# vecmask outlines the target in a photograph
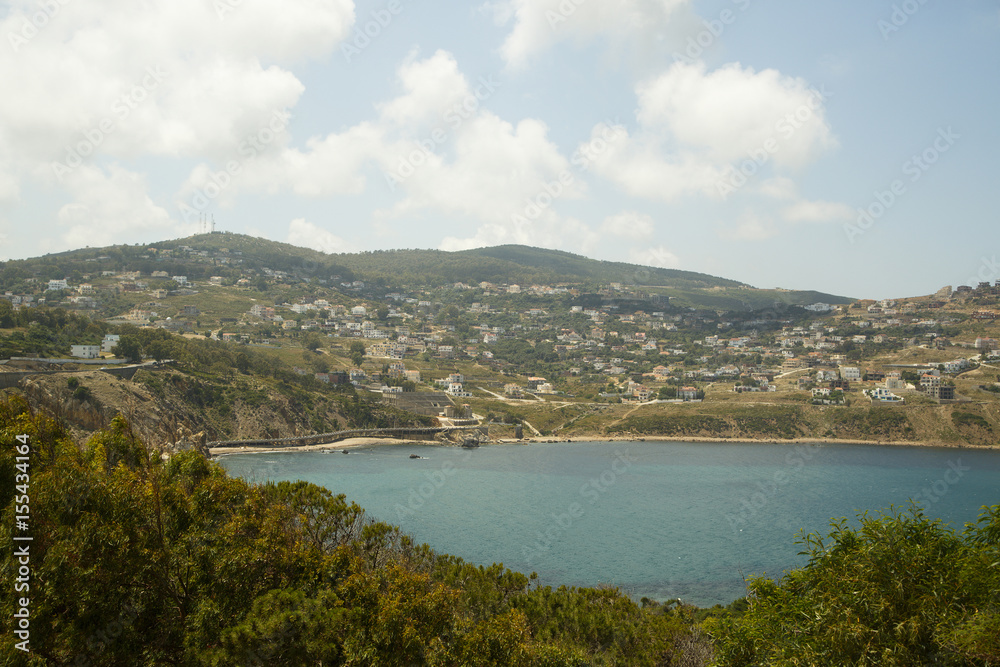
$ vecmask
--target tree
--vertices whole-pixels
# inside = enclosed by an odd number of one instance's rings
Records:
[[[663,400],[676,399],[677,397],[677,390],[676,386],[665,386],[660,388],[658,395],[659,399]]]
[[[0,299],[0,328],[12,328],[14,325],[14,313],[13,308],[10,302],[4,299]]]
[[[362,365],[366,353],[366,349],[364,343],[360,341],[353,341],[350,346],[349,351],[349,355],[354,365],[358,367]]]
[[[714,620],[708,627],[716,639],[717,664],[726,667],[772,664],[905,665],[991,665],[1000,660],[1000,615],[995,596],[1000,587],[1000,572],[996,566],[1000,537],[1000,505],[985,508],[977,524],[969,524],[961,534],[937,520],[927,519],[915,504],[905,512],[891,509],[879,516],[859,515],[860,527],[851,529],[845,519],[833,521],[828,539],[813,533],[799,538],[810,560],[804,568],[791,571],[779,583],[763,577],[751,579],[748,611],[743,617]]]
[[[145,348],[148,355],[150,356],[158,362],[170,357],[170,343],[167,341],[156,340],[148,343]]]
[[[316,332],[311,332],[306,335],[305,348],[310,351],[315,352],[322,347],[322,338]]]
[[[126,359],[131,363],[140,363],[142,359],[141,346],[137,338],[130,335],[122,335],[116,345],[112,348],[112,352],[116,357]]]

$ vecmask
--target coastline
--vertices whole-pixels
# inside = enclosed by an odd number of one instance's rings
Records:
[[[1000,450],[1000,444],[989,446],[973,446],[941,442],[917,441],[876,441],[852,439],[825,439],[805,438],[787,439],[765,438],[731,438],[651,435],[647,436],[621,436],[615,437],[578,435],[567,437],[534,437],[519,439],[502,439],[484,444],[483,446],[502,444],[551,444],[581,442],[668,442],[738,444],[774,444],[795,445],[808,444],[831,445],[859,445],[899,447],[903,446],[976,450]],[[459,445],[436,441],[367,437],[357,437],[331,443],[311,445],[272,447],[210,448],[210,453],[213,458],[226,455],[239,454],[301,452],[320,451],[339,452],[365,447],[391,445],[417,445],[435,447],[459,447]]]
[[[307,451],[328,451],[338,453],[342,451],[372,446],[409,444],[433,446],[450,446],[443,443],[423,440],[365,437],[356,437],[334,442],[311,445],[271,447],[216,447],[208,449],[213,458],[231,454],[266,453],[300,452]]]
[[[616,437],[596,437],[576,436],[558,439],[546,438],[531,438],[536,442],[598,442],[643,441],[744,444],[785,444],[792,445],[801,444],[891,446],[905,446],[980,450],[1000,450],[1000,444],[987,446],[976,446],[935,441],[912,441],[802,438],[789,439],[773,438],[729,438],[711,437],[648,435],[644,436]]]

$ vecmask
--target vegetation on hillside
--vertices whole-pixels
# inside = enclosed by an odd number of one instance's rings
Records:
[[[739,311],[770,309],[773,304],[848,303],[849,298],[809,291],[750,290],[741,282],[700,273],[596,260],[557,250],[510,245],[453,252],[413,249],[376,251],[329,255],[309,249],[235,233],[220,233],[159,242],[152,246],[117,246],[81,249],[25,260],[13,260],[0,267],[0,290],[24,291],[30,281],[69,278],[75,284],[85,276],[105,271],[139,271],[146,276],[156,270],[200,281],[219,275],[230,285],[244,272],[267,269],[285,273],[289,284],[324,284],[334,287],[357,280],[388,288],[408,286],[439,287],[456,283],[475,285],[483,281],[500,284],[516,283],[521,285],[562,283],[593,288],[611,282],[648,290],[679,300],[680,305]],[[238,252],[239,265],[199,261],[185,247],[216,251],[224,248],[234,258]],[[267,290],[268,282],[262,279],[254,282],[258,290]],[[164,249],[171,252],[169,258],[156,254]]]
[[[643,609],[615,589],[539,588],[531,578],[496,565],[481,568],[413,543],[395,527],[368,519],[362,508],[329,491],[304,482],[255,485],[230,477],[195,451],[179,454],[166,463],[151,457],[122,417],[92,438],[81,451],[70,439],[60,424],[15,398],[0,403],[0,502],[4,509],[0,540],[13,545],[17,435],[27,435],[30,443],[30,655],[14,649],[10,625],[17,602],[8,592],[0,600],[7,640],[0,651],[8,665],[566,665],[666,665],[680,659],[677,646],[692,635],[682,616]],[[9,546],[0,556],[0,570],[12,582],[20,564]]]
[[[915,505],[905,511],[891,510],[879,516],[859,515],[859,527],[851,527],[845,519],[832,522],[828,539],[812,533],[799,539],[810,559],[805,567],[791,572],[779,582],[760,577],[750,581],[747,612],[740,617],[724,616],[707,622],[715,639],[719,667],[747,667],[759,665],[816,665],[906,667],[916,665],[987,666],[1000,664],[1000,504],[985,509],[979,521],[958,533],[937,521],[927,519]]]
[[[750,408],[734,409],[723,415],[659,414],[633,415],[607,428],[609,433],[620,433],[627,432],[645,435],[688,436],[735,438],[743,437],[793,439],[802,435],[802,409],[795,407],[780,407],[757,406]]]
[[[171,360],[169,367],[140,369],[125,386],[98,372],[83,387],[67,383],[63,376],[35,375],[31,399],[35,405],[43,405],[86,432],[106,425],[118,410],[128,413],[143,436],[159,445],[164,438],[173,442],[179,425],[193,433],[204,431],[209,440],[274,437],[330,432],[346,428],[372,428],[432,425],[432,418],[399,410],[349,385],[329,384],[316,379],[313,370],[327,370],[325,356],[305,349],[301,362],[307,367],[299,370],[272,351],[208,339],[179,337],[163,330],[122,325],[112,326],[56,309],[22,309],[13,314],[20,326],[7,340],[0,334],[0,346],[6,340],[17,346],[17,356],[39,353],[67,357],[69,344],[83,336],[87,342],[99,343],[104,333],[115,331],[122,336],[114,352],[127,360]],[[151,397],[157,405],[136,406]],[[81,383],[85,373],[69,382]],[[137,385],[149,394],[136,390]]]
[[[166,462],[152,456],[121,416],[79,448],[58,422],[15,397],[0,401],[0,540],[10,546],[16,508],[20,470],[30,470],[30,654],[16,650],[10,640],[0,650],[4,664],[17,665],[573,665],[772,665],[903,666],[929,664],[988,667],[1000,659],[1000,505],[986,508],[979,521],[959,532],[925,517],[918,508],[833,521],[829,537],[812,534],[800,537],[809,563],[779,580],[751,577],[747,599],[705,610],[643,599],[638,605],[616,589],[538,587],[533,578],[498,566],[475,566],[414,543],[393,526],[371,520],[343,496],[304,482],[255,484],[232,478],[196,452],[182,452]],[[0,552],[0,571],[12,582],[20,564],[12,547]],[[6,634],[19,602],[11,594],[0,596]],[[31,443],[28,463],[16,459],[19,434]]]
[[[105,323],[58,308],[23,308],[15,311],[7,300],[0,299],[0,329],[13,330],[8,334],[0,333],[0,359],[18,356],[68,357],[73,344],[99,344],[111,327]]]

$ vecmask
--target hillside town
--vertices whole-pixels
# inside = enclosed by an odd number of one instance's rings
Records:
[[[13,311],[38,306],[66,308],[113,324],[162,329],[186,336],[202,336],[236,345],[277,348],[313,341],[312,349],[325,348],[329,353],[296,370],[326,383],[350,385],[386,395],[417,391],[440,391],[453,398],[492,397],[508,401],[531,401],[547,395],[604,402],[642,403],[698,401],[722,391],[743,395],[789,391],[807,392],[814,405],[842,405],[853,395],[884,405],[904,404],[908,396],[922,395],[936,402],[964,401],[951,378],[1000,355],[996,338],[990,336],[998,314],[1000,280],[941,290],[928,297],[795,306],[775,302],[772,308],[739,311],[684,307],[671,296],[646,287],[620,282],[593,284],[448,283],[436,286],[393,285],[265,266],[249,262],[242,251],[180,244],[175,248],[146,247],[129,263],[104,254],[85,259],[81,269],[62,277],[14,276],[0,297]],[[118,337],[111,333],[102,340],[76,340],[67,354],[80,360],[111,359]],[[470,363],[493,374],[471,383],[456,365]],[[885,358],[913,349],[924,352],[915,363],[893,363]],[[123,262],[119,269],[97,268]]]

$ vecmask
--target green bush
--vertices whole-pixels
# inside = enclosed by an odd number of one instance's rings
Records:
[[[625,432],[653,435],[695,435],[703,433],[713,436],[723,436],[729,428],[726,422],[720,418],[702,415],[650,415],[648,416],[632,416],[613,426],[608,428],[608,433]]]
[[[77,400],[86,402],[94,400],[91,392],[90,388],[82,385],[78,385],[73,392],[72,397]]]
[[[751,581],[748,612],[740,618],[722,617],[705,624],[716,640],[717,658],[720,667],[763,665],[868,665],[875,666],[948,665],[1000,665],[1000,594],[1000,505],[985,508],[978,523],[959,533],[938,521],[927,519],[915,505],[904,511],[890,510],[878,516],[858,515],[859,527],[851,528],[845,518],[832,523],[829,538],[814,534],[799,537],[810,562],[803,568],[793,571],[777,582],[759,576]]]
[[[872,407],[868,409],[839,409],[834,420],[834,427],[840,437],[846,436],[859,437],[867,439],[898,439],[909,440],[915,438],[915,433],[905,413],[898,408],[890,407]]]
[[[61,425],[17,398],[0,401],[0,498],[7,543],[14,523],[16,434],[28,434],[31,444],[31,649],[37,653],[23,654],[7,640],[0,649],[0,662],[13,665],[58,664],[129,665],[482,665],[547,666],[681,664],[676,646],[692,632],[682,620],[639,607],[620,591],[537,587],[535,579],[499,566],[475,566],[416,544],[392,526],[369,519],[363,509],[326,489],[300,481],[255,485],[228,477],[223,469],[192,450],[163,461],[149,455],[124,419],[117,417],[109,429],[95,435],[81,453]],[[13,573],[19,565],[14,548],[0,552],[0,570]],[[0,613],[10,620],[16,609],[15,595],[0,596]]]
[[[993,431],[991,424],[982,416],[966,412],[957,411],[952,413],[952,421],[956,427],[968,426],[981,428],[989,431]]]
[[[629,432],[650,435],[691,436],[706,435],[712,437],[730,437],[751,435],[755,437],[768,437],[790,439],[800,436],[801,412],[796,408],[761,406],[751,410],[737,411],[732,414],[721,417],[705,415],[680,415],[676,414],[656,415],[634,415],[608,428],[608,433]]]

